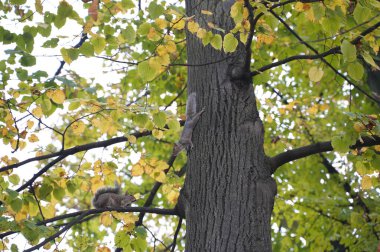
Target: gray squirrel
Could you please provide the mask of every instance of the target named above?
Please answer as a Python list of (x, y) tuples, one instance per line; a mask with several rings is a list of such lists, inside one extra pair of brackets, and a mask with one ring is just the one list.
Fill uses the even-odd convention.
[(192, 134), (195, 127), (200, 118), (201, 115), (205, 110), (204, 106), (201, 111), (197, 112), (196, 105), (196, 93), (194, 92), (190, 94), (189, 94), (186, 107), (186, 119), (182, 133), (179, 142), (175, 143), (173, 150), (173, 155), (176, 156), (185, 148), (188, 154), (191, 148), (193, 148), (192, 138)]
[(97, 190), (94, 197), (92, 201), (93, 206), (98, 209), (101, 208), (121, 208), (129, 206), (132, 202), (136, 201), (135, 197), (133, 195), (129, 195), (127, 191), (126, 191), (124, 195), (121, 193), (121, 189), (119, 184), (115, 181), (115, 187), (104, 187)]

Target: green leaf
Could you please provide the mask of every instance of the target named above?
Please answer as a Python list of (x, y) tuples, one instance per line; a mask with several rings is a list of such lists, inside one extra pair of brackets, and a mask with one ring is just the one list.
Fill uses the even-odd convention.
[(52, 39), (45, 41), (43, 45), (42, 46), (42, 47), (47, 48), (54, 48), (58, 45), (59, 39), (57, 38), (52, 38)]
[(163, 6), (156, 3), (157, 2), (152, 1), (149, 5), (148, 7), (148, 11), (152, 19), (156, 19), (157, 18), (161, 15), (163, 15), (165, 10)]
[(234, 52), (236, 49), (238, 45), (238, 41), (234, 36), (232, 33), (227, 33), (229, 34), (225, 35), (223, 43), (223, 48), (226, 53), (230, 52)]
[(25, 42), (25, 48), (26, 52), (31, 53), (33, 51), (34, 43), (34, 38), (32, 34), (28, 32), (24, 32), (22, 36)]
[(30, 55), (25, 55), (20, 58), (20, 63), (21, 65), (26, 67), (35, 65), (36, 63), (36, 58), (34, 56)]
[(19, 251), (17, 245), (16, 244), (12, 244), (11, 247), (11, 252), (18, 252)]
[(16, 70), (17, 76), (20, 81), (24, 81), (27, 80), (28, 76), (28, 71), (22, 68), (17, 68)]
[(217, 34), (213, 36), (210, 42), (211, 46), (216, 49), (219, 50), (222, 48), (222, 40), (223, 42), (221, 35), (219, 34)]
[(50, 184), (44, 183), (43, 183), (39, 190), (39, 197), (44, 200), (45, 199), (48, 197), (53, 190), (53, 188)]
[(68, 17), (71, 15), (73, 9), (71, 5), (66, 1), (60, 1), (58, 8), (57, 15), (60, 16), (67, 18)]
[(35, 3), (35, 8), (38, 13), (43, 14), (43, 6), (41, 0), (36, 0)]
[(17, 174), (13, 174), (8, 177), (8, 178), (10, 182), (14, 185), (17, 185), (20, 181), (20, 179), (18, 175)]
[(126, 232), (122, 230), (118, 232), (117, 232), (114, 239), (115, 245), (118, 247), (125, 249), (125, 248), (130, 246), (130, 235)]
[(10, 202), (10, 205), (13, 211), (14, 210), (15, 212), (19, 212), (22, 208), (22, 200), (18, 198), (16, 198)]
[(132, 0), (122, 0), (122, 4), (123, 8), (128, 9), (134, 8), (135, 6), (135, 5)]
[(133, 120), (133, 121), (138, 127), (143, 128), (144, 128), (147, 123), (149, 120), (149, 119), (148, 115), (144, 114), (138, 114), (134, 116), (132, 120)]
[(166, 114), (163, 112), (159, 112), (153, 115), (153, 121), (157, 127), (162, 128), (164, 128), (166, 124)]
[(361, 79), (363, 79), (362, 78), (364, 74), (364, 69), (362, 65), (357, 61), (354, 62), (349, 64), (347, 68), (347, 71), (350, 77), (357, 81)]
[(94, 56), (94, 48), (92, 44), (90, 42), (86, 41), (86, 43), (85, 41), (79, 49), (79, 52), (87, 57)]
[(26, 0), (10, 0), (10, 3), (13, 4), (17, 5), (21, 5), (26, 3)]
[(371, 13), (370, 9), (367, 8), (362, 6), (361, 4), (357, 4), (353, 13), (354, 18), (357, 24), (360, 24), (368, 20), (371, 15), (369, 14)]
[(148, 23), (144, 23), (140, 25), (138, 29), (138, 34), (142, 35), (143, 36), (148, 34), (150, 30), (151, 26), (152, 25)]
[(355, 45), (351, 44), (348, 40), (344, 40), (341, 45), (341, 49), (343, 56), (344, 60), (347, 62), (351, 62), (356, 60), (356, 49)]
[(126, 42), (131, 43), (135, 42), (136, 37), (136, 33), (133, 27), (131, 26), (127, 26), (122, 32), (123, 37), (126, 39)]
[(148, 61), (144, 61), (144, 62), (139, 63), (138, 68), (138, 72), (141, 78), (145, 81), (149, 81), (153, 80), (156, 76), (156, 69), (151, 67)]
[(311, 67), (308, 74), (311, 81), (315, 82), (319, 82), (322, 78), (324, 74), (323, 70), (314, 66), (312, 67)]
[(106, 45), (106, 39), (100, 36), (95, 36), (91, 38), (90, 41), (94, 48), (95, 53), (98, 54), (102, 53)]
[(59, 187), (57, 189), (56, 187), (53, 191), (53, 194), (55, 198), (59, 201), (61, 201), (65, 195), (65, 190), (63, 188)]
[(364, 51), (360, 54), (362, 55), (364, 60), (373, 67), (377, 70), (380, 70), (380, 68), (376, 63), (372, 57), (368, 52)]
[(79, 55), (79, 50), (77, 49), (72, 48), (68, 49), (63, 48), (60, 50), (64, 61), (68, 64), (69, 64), (73, 63), (71, 62), (77, 59)]

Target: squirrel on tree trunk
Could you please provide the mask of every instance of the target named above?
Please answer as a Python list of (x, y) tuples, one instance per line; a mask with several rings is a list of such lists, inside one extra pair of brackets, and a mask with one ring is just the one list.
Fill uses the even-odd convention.
[(197, 112), (196, 105), (196, 93), (194, 92), (190, 94), (189, 94), (186, 107), (186, 119), (182, 133), (179, 142), (175, 143), (175, 145), (173, 151), (173, 155), (176, 156), (184, 149), (186, 149), (188, 155), (190, 149), (194, 148), (193, 147), (192, 138), (192, 134), (195, 127), (200, 118), (201, 115), (205, 110), (204, 106), (201, 111)]

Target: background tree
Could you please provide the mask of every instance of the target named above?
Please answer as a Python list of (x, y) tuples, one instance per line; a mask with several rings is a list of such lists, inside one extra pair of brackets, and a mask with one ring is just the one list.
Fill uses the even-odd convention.
[[(114, 246), (123, 251), (165, 251), (184, 250), (186, 244), (187, 251), (287, 251), (292, 248), (310, 251), (341, 250), (374, 251), (379, 241), (379, 153), (380, 137), (378, 94), (373, 78), (380, 69), (375, 60), (379, 50), (380, 5), (376, 0), (340, 1), (293, 0), (276, 2), (237, 0), (192, 0), (175, 2), (118, 0), (66, 1), (46, 4), (41, 1), (11, 0), (0, 3), (2, 19), (0, 40), (5, 48), (0, 63), (2, 96), (0, 102), (0, 127), (2, 140), (0, 194), (1, 208), (0, 227), (1, 249), (32, 251), (39, 248), (61, 249), (67, 246), (80, 251), (108, 251)], [(197, 93), (197, 108), (206, 107), (193, 135), (194, 148), (188, 154), (173, 155), (174, 142), (178, 141), (185, 116), (186, 93)], [(122, 187), (138, 199), (130, 208), (92, 209), (90, 202), (97, 188), (119, 181)], [(103, 62), (103, 76), (93, 73), (94, 63)], [(61, 60), (55, 68), (45, 56), (58, 56)], [(30, 243), (24, 247), (19, 241), (20, 234)]]

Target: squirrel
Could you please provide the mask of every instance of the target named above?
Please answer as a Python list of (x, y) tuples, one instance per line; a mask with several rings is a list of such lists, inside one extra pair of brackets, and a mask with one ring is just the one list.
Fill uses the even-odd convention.
[(179, 142), (175, 143), (173, 150), (173, 155), (176, 156), (185, 148), (188, 154), (191, 148), (193, 148), (192, 138), (192, 134), (195, 127), (200, 118), (201, 115), (205, 110), (204, 106), (201, 111), (197, 112), (196, 105), (196, 93), (194, 92), (190, 94), (189, 94), (186, 107), (186, 119), (182, 133)]
[(119, 184), (115, 181), (115, 187), (104, 187), (97, 190), (94, 197), (92, 201), (93, 206), (98, 209), (101, 208), (116, 208), (125, 207), (129, 206), (132, 202), (136, 201), (135, 197), (131, 195), (129, 195), (127, 191), (126, 191), (124, 195), (121, 193), (121, 189)]

